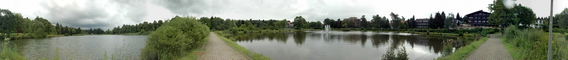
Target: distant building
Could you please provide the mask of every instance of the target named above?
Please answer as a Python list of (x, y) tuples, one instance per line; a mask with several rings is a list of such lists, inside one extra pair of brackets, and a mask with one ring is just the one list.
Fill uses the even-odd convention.
[(421, 19), (417, 19), (415, 20), (416, 24), (416, 28), (428, 28), (429, 26), (429, 20), (431, 19), (425, 18)]
[(468, 20), (464, 20), (470, 23), (467, 23), (473, 26), (495, 26), (493, 25), (488, 24), (488, 18), (490, 15), (490, 13), (482, 11), (483, 10), (481, 10), (465, 15), (467, 17), (463, 17), (467, 19)]
[(285, 26), (288, 28), (293, 28), (293, 24), (294, 26), (293, 22), (287, 21), (288, 24)]
[(361, 27), (360, 26), (360, 24), (361, 20), (359, 18), (355, 17), (350, 17), (348, 18), (344, 18), (343, 22), (344, 21), (351, 21), (355, 22), (355, 28)]
[(541, 24), (542, 26), (544, 22), (543, 23), (544, 19), (548, 19), (544, 17), (538, 17), (537, 19), (536, 17), (535, 23), (534, 23), (530, 25), (529, 26), (529, 27), (536, 28), (541, 28)]

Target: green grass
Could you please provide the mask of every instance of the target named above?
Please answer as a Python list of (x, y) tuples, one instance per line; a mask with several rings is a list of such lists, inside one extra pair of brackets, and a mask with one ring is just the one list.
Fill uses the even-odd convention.
[[(521, 58), (523, 54), (520, 52), (516, 52), (520, 50), (519, 48), (515, 47), (515, 45), (511, 43), (502, 43), (504, 44), (506, 49), (507, 49), (509, 53), (512, 57), (512, 58), (517, 60), (517, 59)], [(499, 39), (503, 42), (505, 42), (505, 38), (503, 38)]]
[[(526, 60), (522, 58), (529, 57), (525, 55), (528, 53), (524, 53), (520, 52), (522, 50), (521, 47), (514, 47), (516, 46), (512, 43), (506, 43), (505, 38), (501, 38), (500, 40), (504, 42), (502, 43), (506, 46), (505, 47), (508, 51), (512, 57), (513, 59), (518, 60)], [(566, 43), (566, 41), (564, 37), (565, 35), (566, 37), (566, 34), (554, 33), (553, 34), (553, 43)], [(552, 56), (554, 57), (562, 59), (566, 59), (566, 57), (558, 56)], [(566, 47), (565, 45), (561, 45), (560, 47)], [(561, 48), (560, 50), (562, 50), (566, 51), (566, 50)], [(547, 35), (548, 35), (548, 33), (544, 33)], [(562, 54), (566, 54), (564, 53), (559, 53)], [(559, 54), (557, 53), (555, 52), (555, 54)]]
[(462, 60), (468, 57), (471, 53), (472, 52), (474, 51), (479, 47), (489, 38), (486, 37), (481, 38), (480, 40), (472, 42), (471, 44), (466, 46), (459, 49), (447, 56), (438, 58), (437, 60)]
[(253, 59), (254, 60), (271, 60), (271, 59), (262, 55), (251, 51), (246, 49), (243, 47), (242, 47), (236, 43), (220, 34), (221, 34), (223, 33), (215, 32), (215, 34), (230, 46), (234, 48), (235, 50), (239, 51), (249, 57)]

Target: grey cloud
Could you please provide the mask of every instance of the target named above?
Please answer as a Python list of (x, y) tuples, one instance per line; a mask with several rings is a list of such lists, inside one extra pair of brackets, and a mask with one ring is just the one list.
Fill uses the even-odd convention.
[(210, 4), (206, 4), (208, 3), (204, 0), (155, 0), (155, 3), (158, 5), (162, 6), (166, 8), (175, 14), (183, 15), (187, 15), (192, 13), (197, 14), (202, 14), (209, 8), (211, 8)]
[(93, 1), (89, 0), (84, 2), (74, 2), (69, 5), (55, 5), (59, 3), (54, 1), (46, 2), (42, 3), (43, 7), (48, 12), (45, 17), (53, 23), (57, 23), (61, 24), (65, 26), (75, 27), (88, 28), (101, 28), (106, 29), (118, 26), (127, 23), (138, 23), (142, 21), (145, 16), (145, 5), (143, 5), (145, 1), (137, 0), (114, 0), (107, 2)]

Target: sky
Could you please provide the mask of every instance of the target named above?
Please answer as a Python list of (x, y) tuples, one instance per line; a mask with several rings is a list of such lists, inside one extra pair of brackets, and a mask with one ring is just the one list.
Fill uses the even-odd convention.
[[(341, 19), (351, 17), (356, 17), (360, 18), (363, 14), (368, 20), (372, 19), (372, 15), (376, 15), (388, 17), (391, 12), (398, 14), (406, 18), (410, 18), (414, 16), (417, 18), (428, 18), (431, 14), (444, 11), (448, 16), (450, 13), (455, 14), (459, 13), (462, 17), (469, 13), (481, 10), (489, 12), (488, 7), (494, 0), (0, 0), (0, 9), (9, 9), (10, 11), (19, 13), (26, 17), (31, 18), (42, 17), (47, 19), (54, 24), (58, 23), (65, 26), (87, 28), (97, 28), (110, 29), (124, 24), (131, 25), (145, 22), (152, 22), (156, 20), (165, 20), (173, 17), (177, 15), (181, 16), (208, 17), (214, 16), (223, 18), (236, 19), (262, 19), (266, 20), (271, 19), (283, 19), (292, 20), (297, 16), (302, 16), (308, 21), (322, 21), (326, 18), (337, 19)], [(550, 15), (550, 0), (507, 0), (509, 5), (516, 4), (521, 4), (530, 8), (534, 11), (537, 17), (545, 17)], [(555, 0), (553, 9), (554, 14), (560, 13), (563, 9), (568, 7), (568, 0)]]

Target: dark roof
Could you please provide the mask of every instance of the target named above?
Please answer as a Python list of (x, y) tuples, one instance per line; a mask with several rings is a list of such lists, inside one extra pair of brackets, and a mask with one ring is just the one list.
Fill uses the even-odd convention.
[(417, 19), (414, 21), (419, 21), (426, 20), (430, 20), (426, 18), (422, 19)]
[(486, 12), (482, 10), (478, 10), (480, 11), (473, 12), (469, 14), (468, 14), (464, 16), (471, 16), (471, 15), (476, 13), (480, 13), (491, 14), (488, 12)]

